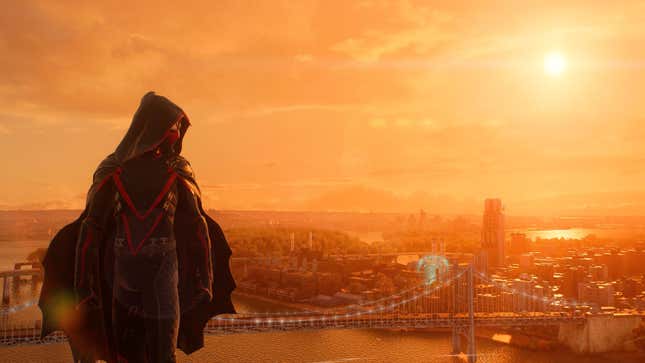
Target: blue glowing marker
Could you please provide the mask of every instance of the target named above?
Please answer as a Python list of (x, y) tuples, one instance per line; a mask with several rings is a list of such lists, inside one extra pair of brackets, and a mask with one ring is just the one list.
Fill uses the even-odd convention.
[(447, 259), (443, 256), (428, 255), (419, 259), (417, 263), (417, 272), (423, 272), (425, 276), (425, 283), (429, 285), (436, 281), (440, 274), (445, 273), (449, 267), (449, 263)]

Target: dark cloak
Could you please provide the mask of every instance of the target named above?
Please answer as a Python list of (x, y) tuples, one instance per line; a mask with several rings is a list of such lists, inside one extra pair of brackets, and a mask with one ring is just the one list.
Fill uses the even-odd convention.
[[(200, 192), (189, 163), (179, 155), (185, 133), (190, 124), (182, 109), (164, 97), (149, 92), (142, 98), (141, 103), (133, 118), (130, 128), (116, 150), (100, 163), (94, 174), (93, 182), (88, 193), (86, 207), (78, 219), (62, 228), (51, 241), (43, 261), (44, 279), (38, 305), (43, 313), (42, 338), (57, 330), (64, 330), (76, 359), (99, 359), (116, 362), (111, 323), (112, 305), (112, 291), (108, 277), (112, 271), (114, 261), (113, 248), (115, 224), (108, 224), (103, 238), (100, 242), (98, 268), (91, 272), (101, 277), (94, 280), (101, 281), (98, 293), (101, 305), (94, 309), (75, 310), (74, 272), (76, 247), (81, 224), (87, 213), (87, 207), (96, 193), (115, 170), (124, 162), (143, 153), (155, 149), (162, 141), (165, 133), (177, 120), (182, 120), (180, 128), (181, 134), (175, 145), (171, 167), (198, 198), (199, 209), (208, 224), (213, 271), (212, 300), (181, 310), (177, 347), (188, 355), (203, 347), (203, 330), (208, 320), (218, 314), (236, 313), (230, 295), (236, 286), (229, 267), (231, 251), (222, 229), (202, 208)], [(185, 276), (180, 272), (187, 266), (197, 263), (186, 250), (184, 240), (193, 234), (191, 222), (176, 216), (174, 230), (177, 246), (179, 276)], [(180, 305), (185, 301), (191, 301), (195, 284), (187, 278), (180, 277), (179, 284)]]

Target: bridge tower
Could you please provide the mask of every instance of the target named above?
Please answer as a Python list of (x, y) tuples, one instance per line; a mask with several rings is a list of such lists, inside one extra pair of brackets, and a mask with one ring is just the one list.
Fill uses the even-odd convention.
[(2, 304), (5, 305), (9, 305), (10, 303), (10, 286), (11, 278), (9, 275), (5, 275), (4, 277), (3, 275), (3, 285), (2, 300)]
[(467, 332), (468, 340), (468, 363), (476, 363), (475, 333), (474, 316), (474, 291), (473, 270), (473, 266), (474, 265), (470, 264), (467, 270), (467, 282), (468, 286), (467, 290), (468, 298), (468, 310), (469, 317), (468, 334)]
[[(451, 301), (450, 318), (453, 319), (457, 311), (458, 304), (457, 303), (458, 288), (459, 282), (455, 278), (458, 266), (455, 262), (455, 265), (450, 269), (451, 273), (451, 287), (452, 285)], [(457, 354), (461, 352), (460, 336), (459, 331), (459, 326), (454, 325), (452, 329), (452, 354)]]
[[(464, 277), (460, 277), (459, 279), (453, 280), (452, 299), (452, 314), (456, 314), (461, 305), (458, 303), (459, 299), (464, 297), (459, 294), (465, 292), (467, 301), (468, 316), (467, 325), (460, 325), (457, 318), (456, 322), (452, 329), (452, 354), (458, 354), (462, 351), (461, 342), (462, 335), (466, 338), (468, 363), (476, 363), (476, 357), (475, 335), (474, 312), (474, 291), (473, 266), (471, 263), (464, 271), (466, 282), (464, 287), (463, 282)], [(453, 276), (459, 268), (456, 265), (452, 270)]]

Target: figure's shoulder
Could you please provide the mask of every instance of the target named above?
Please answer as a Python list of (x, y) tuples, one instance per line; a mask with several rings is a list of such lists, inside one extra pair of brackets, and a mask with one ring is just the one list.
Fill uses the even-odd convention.
[(194, 179), (194, 173), (192, 167), (187, 159), (180, 155), (174, 155), (168, 159), (168, 165), (176, 172), (182, 176), (189, 177)]
[(104, 160), (100, 162), (93, 175), (92, 184), (88, 192), (87, 197), (86, 204), (93, 200), (97, 193), (105, 189), (103, 187), (111, 182), (111, 177), (120, 165), (116, 158), (115, 158), (114, 154), (109, 154)]
[(120, 164), (116, 158), (114, 154), (110, 154), (102, 161), (99, 164), (93, 175), (93, 183), (100, 183), (110, 176), (119, 168)]
[(168, 166), (177, 173), (183, 183), (196, 195), (200, 195), (200, 191), (196, 181), (194, 172), (191, 165), (187, 159), (180, 155), (175, 155), (168, 159)]

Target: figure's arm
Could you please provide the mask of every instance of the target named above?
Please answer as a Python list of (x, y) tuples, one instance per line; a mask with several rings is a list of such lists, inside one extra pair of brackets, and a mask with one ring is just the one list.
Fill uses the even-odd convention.
[(88, 200), (86, 217), (82, 220), (78, 238), (76, 245), (75, 263), (74, 286), (77, 296), (77, 303), (80, 304), (93, 298), (97, 297), (96, 290), (96, 286), (99, 282), (99, 276), (95, 273), (98, 266), (99, 252), (100, 244), (104, 236), (107, 219), (112, 217), (112, 212), (116, 190), (114, 185), (110, 176), (107, 176), (91, 193)]
[(211, 242), (208, 229), (208, 225), (199, 208), (200, 198), (199, 194), (195, 193), (195, 189), (180, 176), (177, 184), (178, 193), (177, 214), (181, 214), (181, 218), (185, 220), (189, 232), (186, 238), (182, 242), (187, 244), (187, 248), (196, 263), (190, 267), (189, 273), (194, 274), (194, 278), (198, 283), (199, 288), (208, 296), (208, 300), (212, 300), (213, 294), (212, 288), (213, 282), (213, 271), (211, 251)]
[(231, 293), (235, 289), (236, 285), (230, 269), (229, 262), (232, 252), (221, 228), (204, 210), (201, 204), (200, 191), (197, 185), (193, 171), (188, 161), (181, 156), (177, 156), (171, 163), (172, 168), (178, 173), (186, 188), (196, 195), (197, 206), (200, 214), (206, 221), (211, 247), (210, 251), (212, 260), (213, 276), (212, 292), (213, 296), (212, 300), (218, 313), (235, 313), (235, 309), (231, 301)]

